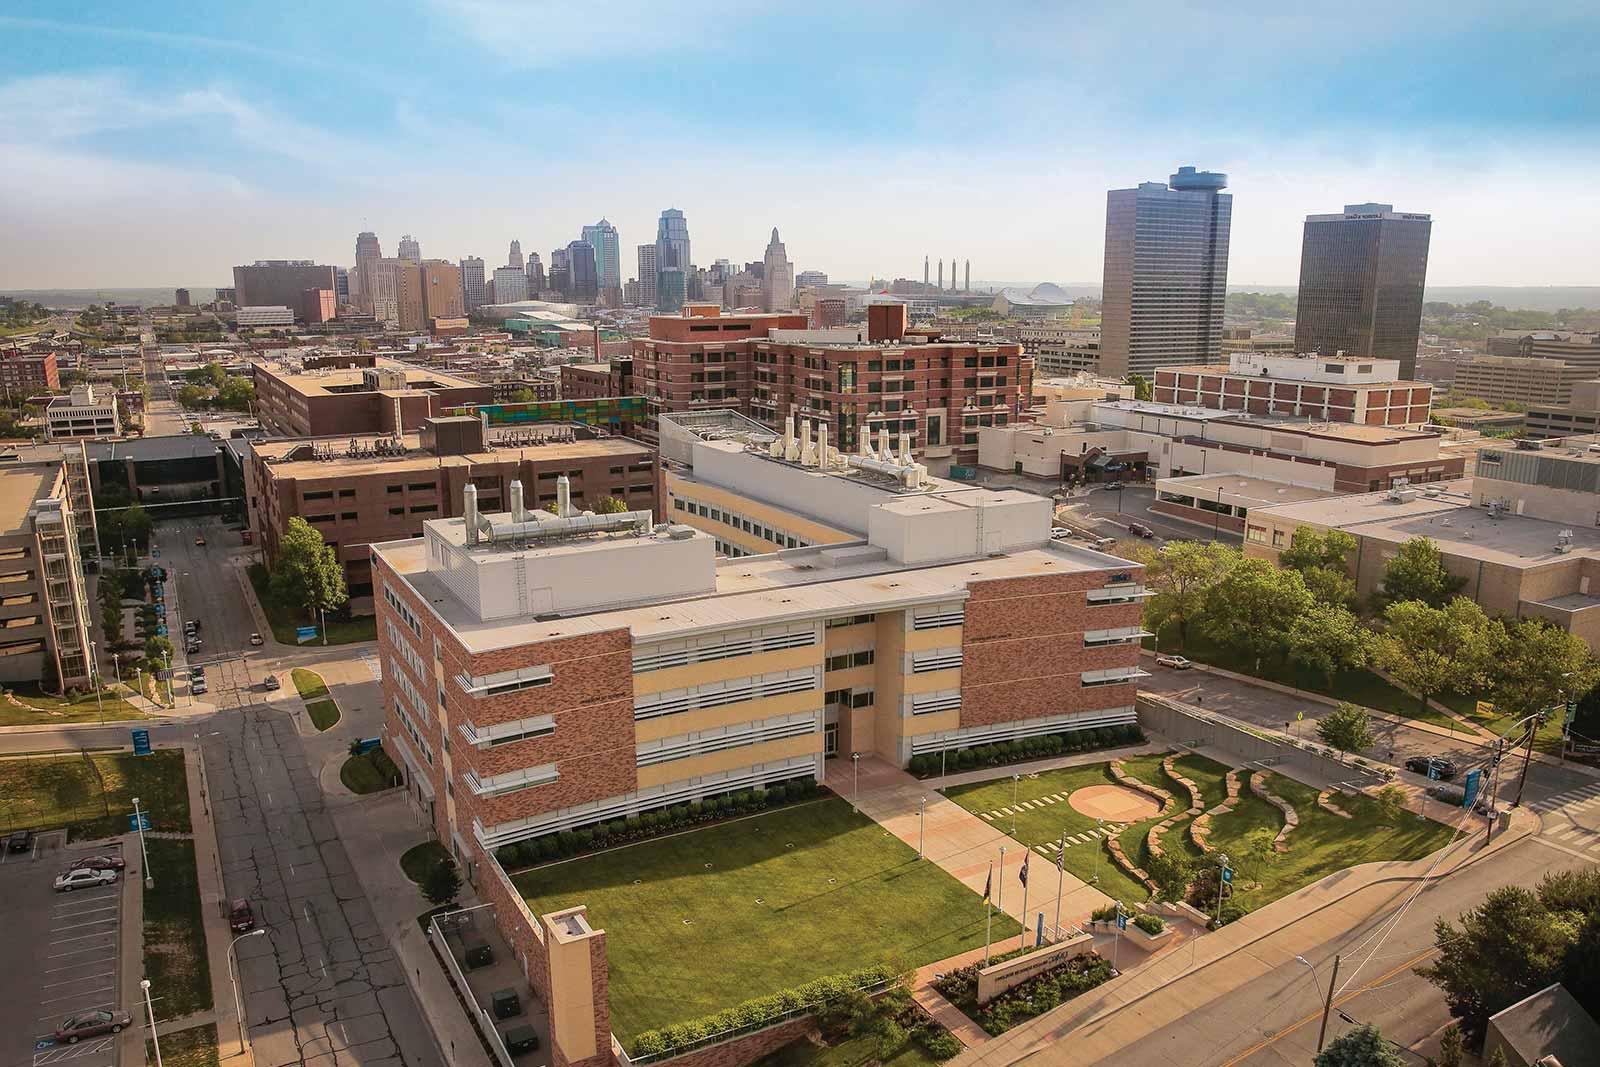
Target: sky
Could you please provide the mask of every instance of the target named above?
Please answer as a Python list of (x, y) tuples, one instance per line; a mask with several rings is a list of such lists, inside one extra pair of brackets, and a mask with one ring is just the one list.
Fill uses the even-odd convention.
[(1230, 283), (1295, 284), (1303, 215), (1373, 200), (1434, 215), (1430, 285), (1594, 285), (1600, 218), (1600, 98), (1594, 76), (1600, 5), (1561, 0), (1535, 7), (1465, 0), (1327, 5), (1260, 3), (903, 2), (770, 4), (754, 1), (559, 3), (498, 0), (51, 2), (7, 0), (0, 12), (0, 289), (230, 285), (232, 264), (282, 257), (350, 265), (357, 231), (374, 229), (391, 256), (402, 233), (415, 234), (426, 257), (504, 264), (510, 239), (546, 256), (603, 215), (620, 228), (624, 278), (666, 206), (686, 212), (695, 262), (758, 260), (775, 225), (797, 267), (845, 279), (920, 277), (923, 257), (971, 259), (974, 282), (1099, 282), (1106, 190), (1164, 178), (1183, 163), (1228, 173), (1234, 201)]

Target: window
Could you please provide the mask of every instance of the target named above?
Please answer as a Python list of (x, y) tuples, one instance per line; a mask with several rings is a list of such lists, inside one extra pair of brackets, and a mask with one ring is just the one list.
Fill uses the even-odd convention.
[(828, 619), (825, 624), (826, 628), (838, 628), (875, 622), (875, 614), (862, 614), (851, 616)]
[(354, 521), (358, 518), (358, 513), (353, 511), (348, 512), (341, 512), (340, 517), (341, 521)]
[(391, 484), (385, 486), (386, 493), (391, 494), (396, 494), (403, 491), (403, 486), (400, 484)]
[(435, 482), (422, 482), (418, 483), (408, 483), (407, 488), (412, 491), (432, 491), (436, 490), (437, 486)]
[(853, 652), (840, 653), (827, 657), (824, 670), (831, 671), (847, 670), (856, 667), (871, 665), (874, 661), (874, 650), (867, 649)]
[(356, 495), (356, 491), (351, 488), (346, 488), (338, 490), (339, 498), (352, 498)]
[(327, 523), (331, 523), (335, 521), (335, 516), (331, 514), (316, 515), (308, 516), (307, 521), (312, 524)]
[(852, 708), (860, 708), (872, 706), (874, 697), (874, 691), (870, 689), (852, 693), (851, 704)]
[(314, 501), (329, 500), (333, 498), (333, 492), (329, 490), (327, 491), (308, 492), (303, 494), (302, 499), (305, 501)]
[(387, 509), (390, 516), (403, 516), (405, 513), (405, 509), (402, 505), (397, 507), (391, 507)]
[(438, 510), (438, 506), (434, 504), (415, 505), (410, 508), (410, 514), (425, 514), (436, 513)]

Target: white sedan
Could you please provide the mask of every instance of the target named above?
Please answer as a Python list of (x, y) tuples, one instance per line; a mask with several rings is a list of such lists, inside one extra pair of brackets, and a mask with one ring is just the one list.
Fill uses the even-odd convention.
[(1179, 670), (1190, 669), (1193, 665), (1191, 661), (1183, 656), (1172, 654), (1159, 654), (1154, 658), (1157, 665)]
[(57, 877), (54, 881), (54, 889), (59, 892), (68, 892), (79, 888), (109, 885), (116, 882), (118, 877), (117, 871), (108, 869), (97, 869), (84, 867), (72, 870)]

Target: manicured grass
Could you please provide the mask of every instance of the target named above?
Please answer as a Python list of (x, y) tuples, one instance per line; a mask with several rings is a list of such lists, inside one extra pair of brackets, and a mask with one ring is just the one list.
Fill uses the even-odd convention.
[(393, 787), (399, 775), (398, 769), (384, 751), (380, 748), (365, 754), (348, 758), (340, 769), (340, 780), (352, 792), (365, 795)]
[(327, 696), (329, 692), (325, 682), (319, 674), (313, 671), (301, 668), (294, 668), (291, 672), (291, 678), (299, 695), (305, 700), (313, 700)]
[(400, 865), (407, 878), (420, 886), (434, 867), (449, 854), (443, 845), (435, 841), (425, 841), (407, 850), (400, 858)]
[(157, 1020), (177, 1018), (212, 1008), (212, 994), (193, 841), (148, 837), (145, 844), (149, 857), (148, 874), (154, 878), (155, 889), (145, 889), (143, 934), (145, 975), (160, 993)]
[(336, 702), (330, 699), (310, 702), (306, 706), (306, 710), (313, 724), (319, 732), (328, 730), (340, 721), (340, 712)]
[[(1098, 873), (1098, 888), (1112, 897), (1131, 902), (1146, 899), (1147, 893), (1116, 865), (1103, 844), (1073, 844), (1066, 850), (1063, 865), (1069, 874), (1091, 885)], [(1058, 803), (1017, 811), (1014, 837), (1028, 845), (1048, 844), (1095, 829), (1095, 820), (1074, 810), (1068, 803)], [(1106, 761), (1021, 776), (1016, 793), (1018, 801), (1032, 801), (1089, 786), (1115, 784)], [(976, 814), (1012, 807), (1013, 784), (1009, 775), (994, 781), (958, 786), (946, 790), (947, 798)], [(992, 826), (1010, 833), (1014, 817), (996, 814)]]
[[(587, 905), (590, 924), (609, 933), (612, 1027), (626, 1048), (640, 1032), (695, 1018), (823, 976), (847, 972), (888, 960), (908, 970), (984, 944), (984, 907), (979, 897), (838, 798), (832, 798), (524, 872), (513, 879), (536, 915), (578, 904)], [(1020, 932), (1016, 921), (996, 913), (992, 936), (998, 941)]]
[(0, 827), (43, 830), (67, 825), (72, 839), (106, 837), (127, 832), (132, 797), (139, 796), (142, 810), (150, 811), (152, 831), (188, 832), (190, 828), (188, 797), (182, 751), (164, 748), (142, 758), (128, 753), (91, 753), (87, 759), (81, 755), (56, 755), (0, 759)]
[[(296, 631), (299, 626), (316, 624), (316, 620), (304, 618), (299, 612), (281, 607), (269, 594), (267, 570), (259, 564), (252, 564), (248, 569), (250, 580), (263, 614), (267, 617), (274, 639), (281, 644), (295, 645), (299, 643)], [(376, 640), (376, 620), (374, 616), (357, 616), (348, 621), (330, 619), (327, 623), (326, 644), (335, 645)], [(320, 632), (314, 643), (323, 643)]]
[[(217, 1031), (215, 1023), (200, 1026), (171, 1033), (161, 1038), (160, 1049), (163, 1064), (167, 1067), (220, 1067)], [(152, 1042), (146, 1041), (146, 1065), (155, 1065), (155, 1049)]]
[[(44, 694), (35, 687), (20, 687), (6, 691), (11, 699), (0, 698), (0, 726), (21, 725), (35, 725), (45, 723), (113, 721), (144, 718), (146, 714), (110, 690), (103, 690), (99, 702), (93, 692), (77, 695), (69, 698)], [(20, 708), (12, 699), (25, 706)]]

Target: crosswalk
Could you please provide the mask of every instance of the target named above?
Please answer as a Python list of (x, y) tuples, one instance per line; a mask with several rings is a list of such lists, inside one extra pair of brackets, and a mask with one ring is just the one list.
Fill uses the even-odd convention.
[(1541, 816), (1543, 824), (1541, 838), (1569, 849), (1600, 857), (1600, 782), (1594, 782), (1526, 805)]

